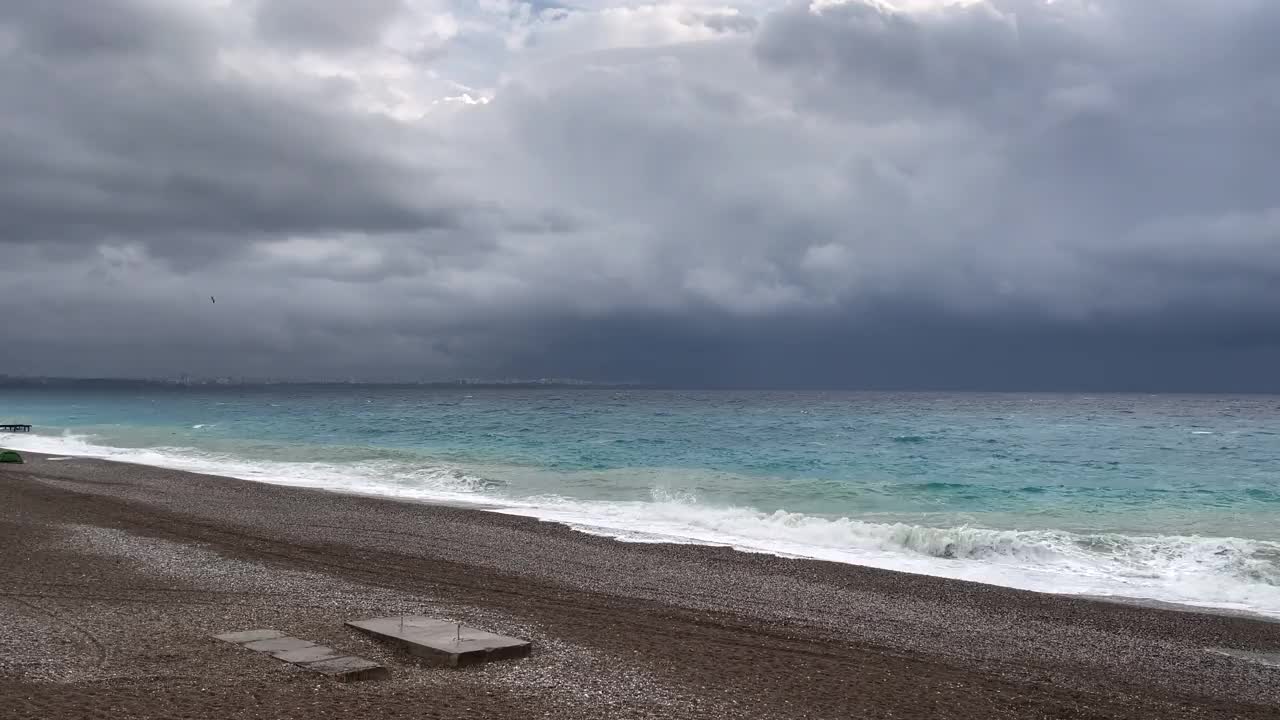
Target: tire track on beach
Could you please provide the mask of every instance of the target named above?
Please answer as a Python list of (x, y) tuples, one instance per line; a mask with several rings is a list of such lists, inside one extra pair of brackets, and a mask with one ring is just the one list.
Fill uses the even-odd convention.
[(93, 648), (95, 657), (93, 665), (94, 670), (99, 671), (105, 667), (110, 657), (109, 648), (91, 631), (77, 623), (68, 619), (59, 613), (51, 610), (41, 605), (10, 594), (0, 594), (0, 596), (8, 601), (47, 616), (52, 619), (55, 624), (69, 628), (87, 640), (89, 645)]
[[(535, 625), (556, 627), (555, 635), (575, 635), (588, 641), (605, 627), (611, 632), (696, 643), (707, 649), (727, 650), (785, 652), (795, 657), (836, 663), (851, 673), (863, 670), (878, 657), (890, 657), (921, 666), (922, 671), (935, 675), (943, 668), (952, 669), (956, 664), (924, 659), (881, 646), (860, 642), (856, 651), (863, 659), (852, 660), (849, 646), (838, 650), (827, 644), (833, 637), (797, 622), (787, 627), (791, 632), (744, 623), (733, 615), (720, 611), (675, 607), (654, 601), (602, 594), (606, 601), (624, 601), (638, 611), (643, 607), (654, 619), (645, 621), (640, 613), (621, 615), (607, 606), (597, 608), (583, 602), (585, 596), (597, 593), (546, 585), (551, 594), (531, 593), (527, 579), (520, 590), (506, 590), (501, 580), (494, 583), (462, 582), (455, 575), (445, 580), (438, 575), (439, 565), (455, 565), (454, 561), (400, 554), (395, 562), (380, 556), (372, 570), (367, 562), (347, 563), (331, 559), (351, 555), (348, 546), (307, 545), (215, 526), (209, 523), (177, 521), (145, 522), (127, 521), (127, 525), (145, 529), (168, 540), (227, 549), (233, 555), (260, 561), (265, 557), (293, 569), (339, 577), (374, 586), (414, 593), (421, 592), (422, 577), (430, 575), (433, 594), (443, 588), (476, 592), (469, 604), (492, 607), (494, 594), (520, 599), (529, 605), (514, 613)], [(471, 574), (475, 569), (459, 565), (455, 572)], [(740, 635), (743, 639), (726, 638), (726, 630)], [(194, 526), (204, 532), (195, 534), (184, 530)], [(680, 630), (672, 630), (673, 623), (680, 623)], [(240, 543), (248, 539), (252, 547)]]
[[(159, 587), (150, 587), (143, 586), (134, 588), (139, 592), (159, 592), (222, 595), (233, 595), (275, 597), (291, 597), (291, 593), (275, 592), (202, 589)], [(78, 588), (88, 588), (93, 586), (82, 583), (73, 583), (42, 581), (24, 581), (26, 584), (53, 587)]]
[[(352, 555), (349, 547), (341, 545), (310, 545), (254, 534), (242, 528), (232, 529), (188, 516), (163, 517), (169, 513), (159, 509), (149, 509), (145, 514), (134, 509), (132, 501), (57, 486), (55, 491), (93, 502), (95, 511), (100, 513), (107, 504), (120, 511), (111, 518), (118, 528), (179, 543), (224, 550), (223, 555), (261, 561), (275, 561), (290, 568), (356, 579), (368, 585), (420, 594), (425, 577), (433, 588), (445, 588), (470, 592), (491, 599), (494, 595), (523, 599), (530, 599), (527, 586), (523, 590), (509, 589), (511, 583), (500, 579), (481, 582), (458, 580), (476, 574), (474, 568), (441, 558), (406, 556), (414, 565), (391, 562), (385, 557), (369, 558), (365, 552), (351, 562), (339, 562), (332, 558)], [(576, 607), (575, 599), (551, 603), (568, 611)], [(448, 566), (448, 580), (441, 577), (442, 566)], [(607, 618), (608, 611), (586, 611)], [(389, 582), (388, 572), (394, 572), (395, 581)]]
[[(524, 578), (518, 591), (496, 571), (497, 579), (486, 583), (461, 580), (475, 574), (475, 568), (440, 558), (385, 552), (376, 558), (359, 557), (344, 563), (333, 558), (353, 556), (350, 545), (312, 545), (254, 534), (243, 529), (230, 529), (186, 517), (158, 522), (124, 520), (127, 525), (173, 541), (219, 548), (233, 556), (279, 563), (291, 569), (320, 573), (402, 592), (421, 593), (424, 577), (428, 577), (433, 598), (443, 590), (461, 591), (471, 598), (462, 602), (479, 607), (494, 606), (494, 595), (520, 600), (525, 607), (512, 613), (537, 626), (555, 625), (557, 635), (573, 635), (590, 640), (595, 627), (698, 644), (709, 649), (787, 652), (801, 657), (850, 664), (848, 639), (802, 622), (777, 620), (765, 627), (742, 621), (737, 615), (722, 610), (676, 606), (654, 600), (594, 592)], [(855, 652), (869, 656), (888, 656), (919, 665), (936, 674), (939, 668), (965, 668), (963, 663), (916, 657), (885, 645), (859, 640)], [(609, 604), (622, 602), (636, 612), (620, 616)], [(848, 666), (853, 671), (875, 661), (860, 660)], [(599, 596), (599, 608), (583, 601), (587, 596)], [(441, 566), (453, 566), (448, 578), (440, 577)], [(552, 621), (547, 618), (572, 615), (573, 621)], [(726, 629), (747, 639), (726, 639)], [(392, 531), (371, 530), (370, 534), (399, 535)], [(530, 592), (532, 586), (545, 588), (546, 593)], [(683, 625), (678, 632), (671, 629), (674, 622)], [(835, 650), (832, 642), (843, 643), (842, 650)], [(648, 613), (654, 621), (638, 619)], [(415, 535), (421, 539), (435, 541), (433, 537)]]
[[(267, 557), (291, 568), (341, 577), (384, 588), (419, 593), (424, 578), (429, 578), (433, 594), (444, 588), (472, 595), (471, 605), (492, 606), (496, 595), (536, 605), (517, 613), (529, 622), (545, 626), (547, 615), (574, 615), (570, 628), (589, 638), (591, 627), (626, 628), (626, 632), (698, 642), (711, 647), (795, 652), (805, 656), (833, 661), (845, 660), (844, 654), (832, 650), (794, 647), (796, 643), (811, 644), (815, 639), (796, 638), (793, 634), (764, 630), (737, 622), (735, 618), (720, 611), (679, 608), (655, 601), (604, 594), (600, 598), (652, 610), (657, 622), (640, 621), (637, 615), (620, 616), (612, 609), (583, 603), (584, 597), (598, 593), (541, 583), (525, 577), (518, 590), (500, 576), (486, 582), (465, 579), (475, 574), (475, 568), (440, 558), (399, 554), (388, 551), (378, 558), (358, 557), (349, 562), (336, 561), (334, 557), (352, 557), (352, 548), (344, 545), (310, 545), (256, 534), (243, 528), (229, 528), (188, 516), (162, 517), (168, 513), (154, 508), (142, 520), (130, 501), (57, 487), (60, 491), (114, 506), (122, 512), (115, 519), (127, 528), (180, 543), (219, 548), (230, 554), (260, 561)], [(727, 640), (721, 631), (734, 628), (750, 633), (752, 640)], [(672, 633), (669, 626), (674, 621), (686, 624), (680, 633)], [(548, 592), (531, 594), (531, 584)], [(714, 619), (699, 620), (699, 615), (712, 615)], [(442, 577), (442, 566), (446, 567), (448, 577)], [(435, 537), (417, 536), (433, 542)], [(689, 633), (690, 626), (699, 632)]]
[[(152, 598), (136, 597), (125, 597), (90, 595), (61, 595), (25, 593), (0, 592), (0, 597), (18, 599), (69, 600), (88, 602), (121, 603), (127, 604), (132, 603), (158, 606), (169, 605), (192, 605), (214, 607), (257, 607), (259, 604), (248, 602), (226, 602), (191, 600), (157, 600)], [(300, 604), (290, 602), (289, 607), (295, 609), (310, 609), (325, 610), (331, 607), (327, 605), (316, 605)], [(206, 591), (192, 591), (202, 593)]]
[[(307, 570), (341, 571), (345, 575), (358, 577), (364, 582), (403, 591), (419, 591), (424, 577), (429, 577), (433, 587), (509, 596), (529, 600), (528, 587), (518, 591), (507, 589), (510, 584), (500, 570), (490, 569), (497, 578), (488, 582), (469, 581), (465, 579), (475, 574), (475, 567), (436, 556), (408, 555), (383, 548), (381, 556), (375, 559), (366, 558), (363, 551), (352, 563), (336, 561), (332, 558), (353, 555), (351, 546), (328, 544), (312, 545), (252, 533), (245, 529), (231, 529), (191, 517), (179, 516), (171, 520), (142, 520), (135, 517), (118, 519), (130, 528), (179, 542), (214, 546), (260, 560), (265, 556), (292, 566), (300, 565)], [(579, 605), (581, 594), (594, 592), (557, 583), (548, 583), (524, 574), (522, 581), (542, 586), (557, 596), (568, 594), (574, 597), (560, 601), (543, 594), (539, 596), (547, 605), (584, 612)], [(308, 525), (300, 527), (325, 527), (359, 534), (421, 539), (427, 547), (439, 547), (442, 539), (438, 536), (346, 526)], [(92, 493), (84, 493), (58, 488), (66, 492), (119, 504), (122, 510), (132, 511), (131, 503)], [(608, 594), (604, 597), (651, 605), (669, 611), (669, 604), (646, 599)], [(561, 566), (574, 565), (581, 569), (580, 579), (585, 582), (592, 577), (592, 565), (586, 561), (577, 563), (561, 558)], [(472, 542), (455, 546), (472, 554), (485, 550), (502, 551), (505, 547), (497, 544), (486, 547)], [(454, 569), (447, 579), (440, 576), (441, 565)], [(702, 608), (681, 608), (691, 612), (721, 612)], [(397, 574), (399, 582), (388, 582), (388, 572)], [(686, 590), (682, 593), (688, 597), (700, 597)], [(366, 564), (376, 564), (377, 570), (366, 569)], [(162, 511), (153, 510), (148, 515), (153, 518)], [(765, 602), (747, 602), (768, 608)], [(399, 561), (390, 561), (388, 557), (397, 557)], [(653, 586), (653, 590), (670, 590)], [(600, 611), (602, 617), (609, 611)]]

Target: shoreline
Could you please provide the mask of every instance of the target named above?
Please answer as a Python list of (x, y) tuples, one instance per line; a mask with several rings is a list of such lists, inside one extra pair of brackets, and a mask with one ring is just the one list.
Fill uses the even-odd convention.
[(395, 496), (315, 486), (279, 484), (241, 478), (83, 455), (54, 456), (46, 453), (23, 452), (29, 455), (40, 457), (44, 460), (88, 460), (119, 465), (168, 470), (206, 477), (300, 489), (357, 498), (504, 515), (560, 527), (572, 532), (623, 544), (666, 546), (694, 546), (727, 550), (745, 555), (765, 555), (783, 560), (794, 560), (859, 568), (960, 583), (966, 583), (1053, 597), (1071, 598), (1167, 611), (1241, 618), (1280, 624), (1280, 618), (1249, 610), (1170, 602), (1148, 597), (1044, 592), (996, 584), (858, 564), (735, 546), (727, 543), (713, 543), (690, 538), (685, 542), (657, 540), (649, 541), (630, 540), (601, 533), (594, 533), (574, 527), (565, 521), (539, 518), (535, 515), (511, 512), (503, 505)]
[[(362, 492), (357, 489), (328, 487), (322, 484), (299, 484), (225, 475), (171, 465), (153, 465), (125, 459), (114, 459), (97, 455), (61, 454), (66, 457), (173, 471), (275, 486), (297, 488), (348, 496), (479, 511), (529, 519), (566, 528), (575, 532), (629, 544), (688, 545), (726, 549), (746, 554), (761, 554), (784, 559), (796, 559), (896, 572), (911, 575), (965, 582), (1063, 597), (1069, 597), (1170, 610), (1252, 618), (1280, 624), (1280, 615), (1245, 607), (1235, 607), (1165, 599), (1146, 595), (1127, 595), (1089, 591), (1067, 593), (1037, 588), (923, 571), (801, 554), (716, 540), (676, 535), (650, 534), (653, 539), (633, 539), (625, 529), (606, 525), (596, 526), (583, 522), (538, 516), (537, 508), (461, 499), (401, 496), (376, 492)], [(59, 457), (48, 452), (21, 450), (33, 456)], [(1226, 540), (1251, 540), (1247, 538), (1222, 538)]]
[[(1280, 670), (1205, 649), (1261, 653), (1280, 650), (1280, 624), (1259, 619), (1097, 601), (817, 560), (790, 559), (701, 545), (625, 543), (524, 516), (270, 484), (92, 459), (57, 461), (29, 452), (27, 465), (0, 468), (0, 525), (6, 581), (0, 600), (9, 612), (0, 627), (0, 699), (38, 698), (30, 717), (76, 717), (86, 692), (130, 709), (121, 716), (156, 717), (176, 714), (174, 703), (216, 701), (224, 717), (305, 716), (269, 706), (267, 696), (295, 697), (304, 688), (350, 716), (410, 717), (445, 703), (491, 717), (890, 717), (1273, 717), (1280, 708)], [(422, 668), (342, 629), (343, 619), (419, 611), (534, 640), (533, 658), (460, 673)], [(210, 645), (209, 633), (272, 626), (380, 660), (392, 668), (393, 680), (349, 686), (327, 685)], [(245, 705), (245, 685), (257, 688), (258, 704)]]

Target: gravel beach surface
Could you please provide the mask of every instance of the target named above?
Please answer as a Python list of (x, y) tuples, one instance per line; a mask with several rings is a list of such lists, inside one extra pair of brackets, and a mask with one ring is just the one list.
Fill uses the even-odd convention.
[[(817, 561), (786, 559), (703, 546), (623, 543), (518, 516), (337, 494), (81, 458), (55, 460), (27, 453), (28, 464), (0, 469), (0, 717), (19, 718), (1264, 718), (1280, 718), (1280, 668), (1252, 661), (1250, 653), (1280, 653), (1280, 623), (1253, 618), (1049, 595)], [(532, 657), (460, 670), (429, 668), (342, 625), (345, 620), (402, 613), (428, 615), (534, 641)], [(210, 638), (212, 634), (268, 627), (381, 662), (392, 671), (389, 680), (342, 684)]]

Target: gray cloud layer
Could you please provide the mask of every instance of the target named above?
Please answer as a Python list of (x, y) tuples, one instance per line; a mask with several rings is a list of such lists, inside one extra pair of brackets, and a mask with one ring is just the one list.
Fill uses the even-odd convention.
[[(0, 302), (26, 336), (0, 349), (0, 372), (134, 375), (196, 373), (389, 379), (551, 374), (697, 384), (1280, 390), (1271, 368), (1280, 364), (1280, 48), (1280, 6), (1264, 0), (1077, 1), (997, 0), (900, 12), (865, 3), (760, 7), (600, 6), (574, 10), (515, 4), (484, 18), (424, 0), (232, 2), (105, 0), (85, 6), (0, 0), (0, 250)], [(492, 73), (489, 103), (448, 76)]]

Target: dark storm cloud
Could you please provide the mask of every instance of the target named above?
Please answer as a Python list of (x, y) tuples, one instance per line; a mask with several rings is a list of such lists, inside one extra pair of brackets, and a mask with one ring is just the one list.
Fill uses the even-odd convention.
[(1127, 318), (1096, 318), (1086, 323), (1048, 323), (1033, 312), (1003, 314), (999, 319), (949, 316), (932, 307), (880, 306), (859, 322), (842, 315), (793, 314), (765, 319), (712, 314), (695, 319), (685, 315), (622, 315), (607, 323), (579, 322), (558, 325), (553, 335), (528, 344), (497, 371), (549, 376), (564, 374), (595, 380), (631, 379), (689, 387), (722, 388), (927, 390), (932, 389), (1127, 392), (1280, 392), (1280, 381), (1270, 369), (1280, 363), (1280, 330), (1267, 313), (1254, 313), (1225, 322), (1214, 309), (1183, 307), (1146, 318), (1147, 324), (1137, 329)]
[(233, 248), (267, 234), (348, 231), (367, 233), (457, 227), (464, 211), (434, 194), (435, 174), (404, 153), (404, 148), (430, 141), (392, 122), (346, 111), (347, 91), (340, 81), (293, 85), (240, 75), (216, 64), (217, 38), (163, 3), (116, 0), (74, 7), (65, 3), (6, 2), (0, 20), (15, 40), (0, 64), (0, 84), (6, 107), (0, 126), (0, 163), (5, 175), (0, 191), (1, 242), (16, 243), (139, 241), (161, 256), (181, 256), (186, 249)]
[(144, 0), (108, 0), (84, 4), (7, 0), (3, 5), (4, 27), (16, 35), (22, 47), (38, 56), (85, 61), (117, 58), (144, 53), (161, 53), (182, 55), (208, 41), (207, 32), (185, 14), (161, 3)]
[[(514, 5), (495, 14), (515, 26), (491, 28), (465, 4), (429, 19), (425, 3), (232, 0), (226, 4), (124, 0), (73, 6), (0, 1), (0, 241), (8, 246), (0, 297), (30, 325), (27, 340), (0, 353), (0, 372), (99, 374), (195, 373), (387, 379), (487, 375), (563, 375), (705, 385), (1280, 390), (1268, 369), (1280, 356), (1280, 156), (1279, 5), (1261, 0), (1056, 2), (996, 0), (899, 13), (871, 3), (793, 4), (760, 14), (659, 7), (572, 8), (547, 19)], [(451, 60), (471, 70), (495, 63), (493, 101), (484, 105), (446, 80)], [(518, 45), (537, 53), (537, 62), (450, 54)]]

